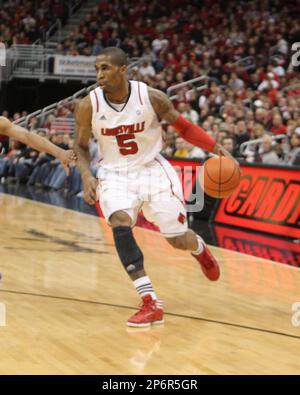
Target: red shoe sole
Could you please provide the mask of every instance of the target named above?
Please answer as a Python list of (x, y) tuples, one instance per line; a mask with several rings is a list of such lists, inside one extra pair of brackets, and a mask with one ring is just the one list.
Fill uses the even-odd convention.
[(141, 327), (139, 328), (146, 327), (150, 327), (152, 325), (160, 325), (164, 324), (164, 320), (156, 320), (158, 321), (154, 321), (150, 323), (151, 322), (147, 323), (137, 323), (129, 322), (128, 320), (127, 325), (127, 326), (132, 327)]

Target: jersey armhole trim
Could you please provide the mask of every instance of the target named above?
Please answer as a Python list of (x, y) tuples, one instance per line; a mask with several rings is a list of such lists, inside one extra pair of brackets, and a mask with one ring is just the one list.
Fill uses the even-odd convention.
[(98, 97), (95, 90), (93, 90), (94, 96), (95, 94), (96, 104), (96, 112), (99, 112), (99, 102)]
[(143, 104), (140, 91), (140, 83), (138, 80), (138, 94), (141, 105), (143, 105)]
[(151, 100), (149, 94), (148, 86), (145, 83), (145, 100), (148, 106), (153, 112), (156, 116), (158, 121), (159, 121), (159, 119), (158, 115), (154, 109), (153, 104), (152, 106)]

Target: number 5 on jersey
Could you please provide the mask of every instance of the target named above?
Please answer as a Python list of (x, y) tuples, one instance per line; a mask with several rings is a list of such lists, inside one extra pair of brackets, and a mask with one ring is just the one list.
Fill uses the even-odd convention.
[(135, 141), (131, 141), (135, 139), (135, 136), (132, 132), (131, 134), (127, 134), (121, 135), (116, 136), (117, 141), (119, 148), (119, 152), (123, 155), (132, 155), (137, 153), (138, 151), (138, 147), (136, 142)]

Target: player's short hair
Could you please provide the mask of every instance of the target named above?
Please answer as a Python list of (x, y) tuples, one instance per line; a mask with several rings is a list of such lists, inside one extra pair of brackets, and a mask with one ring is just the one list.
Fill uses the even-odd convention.
[(124, 65), (126, 65), (127, 67), (128, 62), (126, 53), (120, 48), (116, 47), (108, 47), (104, 49), (103, 49), (100, 55), (103, 55), (110, 56), (111, 62), (115, 65), (120, 67)]

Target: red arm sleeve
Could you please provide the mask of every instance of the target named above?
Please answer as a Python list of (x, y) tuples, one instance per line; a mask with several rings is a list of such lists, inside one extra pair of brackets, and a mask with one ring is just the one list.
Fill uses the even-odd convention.
[(208, 151), (213, 152), (216, 141), (210, 136), (199, 126), (192, 123), (187, 120), (181, 115), (170, 125), (175, 128), (182, 137), (187, 141), (194, 145), (204, 149)]

